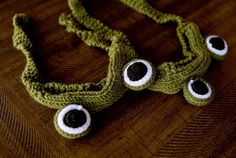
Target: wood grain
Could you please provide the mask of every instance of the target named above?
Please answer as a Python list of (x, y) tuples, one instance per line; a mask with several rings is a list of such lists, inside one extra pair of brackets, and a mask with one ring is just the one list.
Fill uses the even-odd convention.
[[(205, 75), (206, 79), (215, 87), (216, 97), (212, 103), (202, 108), (195, 108), (186, 103), (181, 93), (174, 95), (167, 95), (146, 90), (139, 92), (128, 91), (125, 96), (109, 108), (94, 115), (94, 126), (92, 132), (87, 136), (77, 140), (68, 140), (59, 136), (53, 126), (53, 117), (56, 110), (49, 109), (34, 101), (28, 94), (21, 82), (20, 77), (25, 65), (25, 59), (23, 55), (13, 48), (11, 38), (13, 31), (12, 18), (15, 13), (23, 12), (31, 16), (34, 20), (33, 34), (37, 47), (37, 61), (40, 65), (45, 80), (67, 83), (75, 83), (96, 82), (105, 77), (108, 63), (107, 53), (100, 49), (88, 47), (74, 35), (68, 33), (58, 23), (58, 16), (63, 12), (70, 11), (65, 0), (52, 0), (48, 1), (38, 0), (31, 1), (23, 0), (0, 0), (0, 158), (22, 158), (26, 157), (35, 158), (58, 157), (67, 158), (79, 157), (100, 158), (108, 157), (130, 158), (172, 157), (203, 158), (211, 157), (218, 158), (234, 158), (236, 151), (236, 109), (235, 105), (236, 99), (236, 34), (235, 30), (236, 24), (236, 1), (232, 0), (201, 1), (197, 0), (169, 0), (148, 0), (154, 7), (161, 11), (180, 15), (198, 25), (203, 35), (216, 34), (223, 36), (230, 46), (229, 54), (226, 60), (222, 62), (213, 62)], [(148, 59), (156, 66), (165, 61), (176, 61), (182, 58), (180, 45), (175, 32), (175, 26), (169, 24), (161, 26), (144, 16), (134, 11), (116, 0), (93, 0), (85, 2), (88, 10), (92, 15), (111, 27), (124, 32), (129, 38), (141, 58)]]

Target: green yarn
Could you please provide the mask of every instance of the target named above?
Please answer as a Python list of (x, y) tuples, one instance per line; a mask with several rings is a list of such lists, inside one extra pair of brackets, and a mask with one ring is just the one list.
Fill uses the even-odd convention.
[[(59, 83), (43, 83), (37, 82), (38, 77), (38, 71), (34, 62), (31, 56), (32, 43), (24, 31), (24, 27), (27, 23), (29, 21), (27, 16), (22, 14), (14, 16), (14, 32), (13, 39), (14, 45), (17, 49), (22, 51), (26, 55), (27, 61), (26, 68), (23, 73), (22, 78), (23, 83), (25, 84), (32, 97), (41, 103), (52, 108), (59, 108), (64, 105), (73, 102), (83, 104), (91, 111), (98, 111), (112, 104), (122, 96), (126, 90), (122, 82), (121, 73), (124, 66), (126, 64), (137, 56), (129, 41), (123, 33), (112, 30), (96, 19), (90, 17), (83, 6), (81, 1), (75, 0), (69, 0), (69, 4), (72, 14), (62, 14), (59, 19), (59, 23), (66, 27), (67, 31), (78, 35), (87, 45), (101, 48), (109, 52), (108, 54), (110, 63), (109, 65), (107, 78), (96, 84), (91, 83), (83, 84), (77, 84), (67, 85)], [(156, 67), (157, 74), (157, 79), (151, 84), (147, 88), (154, 91), (162, 92), (168, 94), (175, 94), (182, 90), (186, 80), (193, 76), (202, 76), (208, 68), (211, 61), (211, 54), (206, 47), (203, 39), (196, 25), (176, 15), (161, 13), (150, 6), (146, 1), (140, 0), (120, 0), (125, 4), (135, 9), (135, 10), (148, 16), (158, 23), (162, 24), (172, 21), (178, 24), (176, 31), (182, 47), (182, 51), (185, 58), (177, 62), (165, 62)], [(83, 25), (89, 30), (82, 30), (79, 25)], [(118, 93), (117, 89), (121, 89)]]
[(213, 100), (215, 93), (214, 89), (210, 83), (209, 83), (205, 80), (201, 78), (197, 78), (200, 80), (206, 83), (211, 87), (212, 93), (210, 97), (205, 99), (200, 99), (195, 97), (189, 92), (188, 87), (188, 82), (185, 83), (183, 89), (183, 93), (186, 100), (191, 104), (199, 107), (202, 106), (206, 105), (207, 104)]
[(212, 53), (213, 54), (211, 54), (214, 59), (219, 61), (224, 60), (227, 56), (228, 55), (222, 56)]
[[(214, 35), (210, 35), (206, 37), (205, 44), (206, 46), (209, 50), (210, 51), (213, 58), (214, 59), (218, 61), (223, 60), (227, 57), (228, 46), (225, 40), (220, 37), (221, 36)], [(216, 48), (214, 47), (218, 47), (221, 49)]]
[[(82, 133), (74, 134), (67, 133), (60, 128), (57, 121), (58, 115), (61, 111), (63, 108), (63, 107), (57, 111), (54, 117), (54, 126), (58, 132), (60, 134), (66, 138), (71, 139), (73, 139), (85, 136), (86, 135), (90, 132), (92, 128), (92, 124), (91, 123), (87, 130), (83, 131)], [(65, 108), (67, 106), (66, 104)]]
[[(73, 84), (67, 84), (52, 82), (42, 82), (40, 79), (39, 71), (33, 57), (33, 53), (35, 53), (34, 47), (27, 31), (27, 27), (30, 23), (30, 18), (24, 14), (16, 14), (13, 19), (14, 32), (13, 37), (13, 43), (14, 47), (22, 52), (26, 58), (26, 65), (22, 75), (22, 81), (32, 98), (44, 105), (50, 108), (59, 109), (69, 104), (79, 104), (92, 113), (97, 112), (111, 105), (122, 97), (128, 89), (137, 90), (147, 89), (168, 94), (174, 94), (183, 90), (185, 99), (191, 104), (198, 106), (202, 106), (208, 103), (213, 99), (214, 93), (213, 87), (209, 84), (213, 94), (208, 99), (200, 99), (193, 96), (188, 90), (187, 83), (191, 77), (200, 77), (201, 81), (208, 83), (202, 77), (208, 68), (211, 62), (211, 52), (208, 50), (203, 38), (201, 35), (197, 25), (176, 15), (163, 13), (158, 11), (143, 0), (120, 0), (121, 2), (152, 19), (159, 24), (163, 24), (174, 21), (177, 25), (176, 32), (182, 47), (183, 59), (177, 62), (164, 62), (153, 69), (156, 71), (148, 82), (143, 85), (135, 87), (128, 85), (123, 81), (124, 79), (123, 73), (124, 69), (132, 60), (137, 59), (137, 55), (133, 47), (126, 36), (121, 32), (111, 29), (96, 19), (89, 16), (81, 1), (77, 0), (67, 0), (72, 13), (62, 13), (59, 19), (59, 24), (66, 27), (67, 31), (75, 34), (84, 42), (89, 46), (101, 48), (108, 52), (109, 62), (106, 78), (97, 83)], [(67, 138), (77, 138), (85, 135), (89, 132), (90, 128), (82, 133), (71, 135), (61, 130), (56, 120), (60, 109), (55, 115), (54, 121), (55, 127), (59, 133)], [(225, 57), (214, 55), (212, 56), (218, 59), (224, 59)]]
[[(149, 63), (153, 71), (153, 74), (152, 74), (150, 79), (144, 84), (140, 86), (132, 86), (128, 84), (125, 82), (124, 83), (126, 86), (127, 87), (132, 90), (137, 91), (143, 90), (149, 87), (155, 80), (156, 76), (156, 72), (154, 67), (149, 61), (145, 60), (144, 61), (148, 63)], [(123, 71), (124, 73), (125, 69), (130, 63), (138, 61), (140, 59), (135, 59), (127, 63), (124, 67)]]
[[(60, 24), (66, 26), (67, 31), (77, 34), (84, 42), (90, 46), (99, 47), (107, 51), (108, 51), (109, 63), (107, 77), (103, 79), (98, 83), (74, 84), (67, 84), (52, 82), (48, 82), (44, 83), (40, 82), (39, 72), (32, 56), (33, 50), (33, 44), (24, 30), (30, 22), (29, 17), (24, 14), (16, 14), (13, 19), (14, 32), (13, 39), (13, 45), (26, 56), (26, 65), (22, 75), (22, 81), (31, 96), (40, 103), (51, 108), (59, 109), (65, 105), (72, 103), (77, 103), (81, 104), (88, 109), (89, 112), (97, 112), (111, 105), (124, 95), (127, 89), (123, 83), (122, 74), (123, 66), (132, 59), (136, 58), (136, 54), (132, 46), (124, 34), (120, 32), (112, 30), (105, 26), (97, 20), (89, 17), (83, 10), (80, 12), (76, 12), (73, 5), (74, 3), (70, 3), (72, 11), (75, 17), (70, 14), (62, 14), (59, 19)], [(90, 31), (80, 29), (80, 24), (85, 26)], [(81, 5), (79, 9), (82, 9)]]
[(211, 61), (211, 55), (204, 43), (204, 41), (199, 31), (198, 27), (194, 24), (176, 15), (169, 14), (165, 14), (157, 11), (149, 5), (146, 1), (142, 0), (119, 0), (139, 12), (144, 14), (153, 19), (157, 23), (162, 24), (170, 22), (176, 22), (178, 25), (176, 29), (177, 35), (179, 39), (182, 46), (182, 51), (185, 58), (177, 62), (165, 62), (158, 66), (156, 69), (158, 73), (157, 80), (147, 88), (153, 91), (157, 91), (162, 92), (168, 94), (173, 94), (177, 93), (183, 89), (183, 85), (190, 77), (195, 76), (201, 76), (205, 73), (209, 66)]

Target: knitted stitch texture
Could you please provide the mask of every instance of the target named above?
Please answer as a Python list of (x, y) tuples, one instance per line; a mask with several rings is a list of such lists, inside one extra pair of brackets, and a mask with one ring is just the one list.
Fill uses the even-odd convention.
[[(40, 78), (38, 70), (31, 53), (35, 53), (33, 46), (33, 44), (29, 38), (26, 28), (30, 21), (29, 17), (24, 14), (16, 14), (13, 19), (14, 32), (13, 37), (13, 45), (25, 55), (26, 59), (26, 65), (22, 75), (22, 81), (29, 93), (35, 100), (48, 107), (58, 109), (65, 105), (72, 103), (77, 103), (81, 104), (88, 109), (89, 112), (97, 112), (111, 105), (121, 97), (127, 90), (126, 86), (123, 84), (122, 73), (123, 67), (132, 59), (136, 58), (136, 54), (132, 46), (124, 34), (110, 29), (99, 21), (89, 16), (79, 1), (69, 1), (69, 5), (72, 11), (72, 14), (62, 14), (59, 19), (60, 24), (66, 26), (68, 32), (74, 33), (86, 43), (87, 45), (101, 48), (108, 52), (109, 62), (107, 77), (103, 79), (98, 83), (74, 84), (69, 84), (69, 85), (61, 83), (51, 82), (44, 83), (40, 82)], [(86, 27), (89, 30), (83, 30), (80, 28), (80, 24)]]
[[(76, 33), (84, 42), (90, 46), (99, 47), (109, 52), (108, 53), (110, 63), (109, 64), (107, 77), (98, 83), (74, 84), (68, 85), (54, 82), (44, 83), (39, 82), (39, 76), (38, 71), (31, 54), (33, 50), (33, 45), (25, 32), (24, 27), (29, 22), (29, 18), (23, 14), (17, 14), (14, 18), (14, 33), (13, 38), (14, 46), (25, 54), (27, 61), (26, 67), (22, 75), (22, 80), (32, 97), (39, 102), (52, 108), (59, 108), (69, 103), (80, 103), (86, 106), (90, 112), (96, 112), (112, 104), (120, 98), (125, 92), (127, 90), (123, 83), (121, 73), (124, 66), (126, 64), (132, 59), (138, 57), (129, 41), (123, 33), (110, 29), (98, 20), (90, 17), (83, 6), (81, 1), (77, 0), (69, 0), (68, 3), (73, 14), (62, 14), (59, 19), (59, 24), (66, 26), (68, 32)], [(144, 14), (153, 19), (156, 23), (163, 24), (169, 22), (176, 22), (177, 24), (176, 32), (182, 46), (182, 51), (185, 58), (177, 62), (165, 62), (156, 67), (157, 75), (154, 82), (147, 87), (150, 90), (162, 92), (168, 94), (173, 94), (182, 90), (186, 81), (191, 77), (198, 76), (203, 76), (210, 64), (211, 60), (211, 54), (206, 47), (203, 39), (197, 26), (193, 23), (188, 21), (177, 15), (161, 13), (148, 4), (145, 0), (122, 0), (120, 1), (139, 12)], [(84, 26), (89, 30), (84, 30), (80, 28), (80, 24)]]
[(199, 107), (202, 106), (203, 106), (212, 101), (214, 97), (215, 93), (214, 89), (211, 84), (210, 84), (205, 80), (201, 78), (198, 78), (202, 81), (206, 83), (210, 86), (212, 92), (211, 93), (211, 97), (205, 99), (201, 99), (193, 96), (190, 92), (188, 88), (188, 84), (186, 81), (183, 88), (183, 93), (186, 100), (191, 104)]
[[(125, 82), (124, 83), (126, 86), (127, 87), (132, 90), (137, 91), (139, 91), (147, 88), (148, 87), (155, 81), (156, 75), (155, 67), (148, 61), (142, 59), (144, 61), (150, 64), (151, 68), (152, 68), (153, 72), (149, 80), (150, 81), (148, 81), (144, 84), (140, 86), (132, 86), (128, 84)], [(133, 60), (126, 64), (126, 65), (123, 70), (124, 73), (126, 67), (127, 66), (131, 63), (139, 61), (140, 59), (135, 59)], [(123, 76), (124, 78), (124, 75)]]
[[(40, 79), (39, 71), (33, 57), (33, 53), (35, 53), (34, 46), (29, 37), (26, 29), (30, 22), (30, 18), (24, 14), (16, 14), (13, 19), (14, 32), (13, 37), (13, 45), (25, 55), (26, 59), (26, 65), (22, 75), (22, 81), (31, 96), (40, 103), (51, 108), (59, 109), (64, 107), (69, 104), (78, 104), (83, 106), (91, 113), (97, 112), (111, 105), (123, 96), (127, 89), (127, 87), (133, 90), (141, 90), (145, 88), (154, 91), (162, 92), (168, 94), (173, 94), (177, 93), (183, 89), (185, 99), (191, 104), (197, 106), (201, 106), (210, 102), (214, 96), (214, 89), (208, 82), (201, 78), (208, 68), (211, 62), (211, 53), (207, 48), (198, 28), (195, 24), (186, 20), (179, 16), (171, 14), (166, 14), (156, 10), (144, 0), (120, 0), (120, 1), (141, 13), (146, 15), (152, 19), (158, 24), (162, 24), (174, 21), (177, 25), (176, 31), (182, 47), (183, 59), (177, 62), (164, 62), (156, 67), (154, 71), (149, 81), (138, 87), (127, 85), (124, 80), (123, 72), (125, 68), (131, 61), (135, 61), (137, 57), (133, 47), (125, 35), (121, 32), (111, 29), (96, 19), (89, 16), (81, 1), (77, 0), (67, 0), (72, 13), (63, 13), (59, 18), (59, 23), (66, 27), (67, 31), (75, 34), (88, 45), (92, 47), (99, 47), (108, 52), (109, 61), (107, 77), (96, 83), (74, 84), (67, 84), (52, 82), (42, 82)], [(198, 98), (192, 95), (188, 88), (188, 81), (192, 78), (196, 78), (208, 85), (210, 94), (208, 98)], [(90, 128), (81, 133), (75, 134), (69, 134), (62, 130), (57, 123), (58, 111), (54, 120), (55, 126), (59, 133), (68, 138), (77, 138), (85, 135), (89, 132)], [(226, 56), (219, 56), (218, 59), (224, 59)]]
[(193, 23), (186, 20), (176, 15), (170, 14), (165, 14), (158, 11), (151, 6), (144, 0), (120, 0), (120, 1), (134, 9), (139, 12), (146, 15), (151, 18), (157, 23), (162, 24), (170, 22), (176, 22), (177, 24), (176, 32), (182, 46), (182, 51), (185, 58), (177, 62), (164, 62), (157, 67), (156, 69), (158, 72), (157, 80), (147, 88), (151, 90), (162, 92), (168, 94), (172, 94), (177, 93), (183, 89), (183, 86), (186, 80), (193, 76), (201, 76), (205, 73), (209, 66), (211, 62), (211, 54), (204, 44), (204, 41), (197, 26)]

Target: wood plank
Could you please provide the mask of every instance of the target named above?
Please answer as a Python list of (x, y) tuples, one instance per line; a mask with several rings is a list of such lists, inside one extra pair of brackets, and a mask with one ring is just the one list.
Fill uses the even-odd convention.
[[(33, 28), (34, 32), (33, 36), (36, 42), (37, 60), (41, 65), (44, 80), (66, 83), (75, 83), (96, 82), (106, 76), (108, 62), (107, 53), (101, 49), (89, 47), (74, 35), (67, 33), (64, 27), (58, 25), (58, 16), (63, 12), (69, 12), (66, 0), (52, 0), (48, 1), (38, 0), (31, 1), (1, 0), (0, 5), (0, 157), (6, 158), (21, 157), (70, 157), (97, 158), (112, 157), (127, 158), (176, 157), (197, 157), (234, 158), (236, 149), (236, 137), (235, 133), (236, 127), (236, 109), (234, 105), (236, 101), (236, 37), (235, 29), (236, 25), (236, 0), (208, 0), (204, 1), (194, 0), (190, 1), (184, 0), (158, 0), (148, 0), (153, 6), (159, 10), (180, 15), (198, 25), (203, 35), (216, 34), (223, 36), (229, 43), (229, 54), (226, 60), (222, 62), (213, 62), (204, 77), (213, 85), (216, 91), (216, 96), (213, 102), (206, 107), (198, 108), (191, 106), (185, 101), (181, 93), (174, 95), (167, 95), (146, 90), (139, 92), (128, 91), (123, 98), (109, 108), (94, 115), (94, 126), (92, 132), (85, 137), (75, 140), (68, 140), (58, 135), (53, 126), (53, 118), (56, 111), (43, 106), (32, 99), (21, 82), (20, 77), (25, 65), (25, 59), (23, 55), (12, 47), (12, 18), (15, 13), (22, 12), (26, 13), (32, 17), (34, 22)], [(90, 14), (113, 28), (124, 32), (134, 46), (140, 58), (148, 59), (156, 66), (165, 61), (176, 61), (182, 58), (181, 47), (175, 32), (175, 25), (160, 26), (147, 17), (136, 12), (116, 0), (94, 0), (85, 2)]]

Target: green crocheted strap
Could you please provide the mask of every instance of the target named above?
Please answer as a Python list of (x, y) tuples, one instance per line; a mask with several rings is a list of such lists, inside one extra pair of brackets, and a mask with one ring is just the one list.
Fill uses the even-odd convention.
[(70, 8), (73, 15), (77, 21), (81, 24), (85, 26), (89, 29), (93, 30), (97, 32), (102, 32), (104, 33), (109, 32), (106, 34), (111, 34), (111, 32), (118, 32), (111, 29), (99, 21), (99, 20), (92, 17), (88, 14), (86, 10), (82, 4), (83, 1), (81, 0), (68, 0), (68, 4)]
[(183, 89), (183, 85), (190, 77), (195, 76), (201, 76), (205, 73), (209, 66), (211, 61), (211, 56), (204, 43), (204, 41), (197, 26), (195, 24), (188, 21), (176, 15), (162, 13), (158, 11), (150, 5), (144, 0), (120, 0), (120, 1), (134, 9), (139, 12), (146, 15), (151, 18), (157, 23), (161, 24), (169, 22), (176, 22), (177, 24), (176, 32), (182, 46), (182, 52), (185, 58), (177, 62), (164, 62), (155, 69), (158, 71), (158, 75), (156, 81), (148, 87), (148, 89), (165, 93), (169, 94), (173, 94), (178, 92)]
[(128, 6), (132, 8), (138, 12), (146, 15), (151, 18), (156, 22), (160, 24), (161, 24), (172, 21), (181, 24), (184, 19), (182, 17), (172, 14), (163, 13), (157, 10), (150, 5), (144, 0), (119, 0)]
[[(86, 10), (82, 5), (82, 1), (76, 0), (69, 0), (68, 3), (72, 13), (68, 14), (63, 13), (60, 17), (58, 22), (62, 25), (66, 26), (68, 32), (72, 32), (78, 35), (87, 45), (92, 46), (97, 46), (108, 51), (109, 51), (111, 40), (112, 40), (114, 36), (121, 38), (125, 40), (127, 39), (123, 33), (113, 30), (106, 26), (98, 20), (94, 18), (89, 16)], [(79, 25), (83, 25), (83, 28), (87, 28), (85, 29), (81, 29)]]
[[(72, 10), (72, 14), (62, 14), (59, 20), (62, 25), (66, 26), (68, 31), (75, 33), (87, 44), (91, 46), (96, 46), (108, 51), (109, 61), (107, 76), (98, 83), (74, 84), (68, 84), (49, 82), (44, 83), (40, 81), (40, 78), (37, 67), (31, 53), (35, 53), (32, 43), (26, 31), (27, 26), (30, 22), (29, 17), (24, 14), (16, 14), (13, 19), (14, 32), (13, 39), (13, 45), (26, 56), (26, 66), (22, 75), (22, 81), (29, 93), (35, 100), (48, 107), (57, 109), (71, 103), (78, 103), (82, 105), (91, 112), (97, 112), (111, 105), (121, 97), (128, 90), (123, 83), (122, 75), (122, 71), (125, 64), (132, 59), (136, 58), (137, 56), (133, 48), (124, 34), (120, 32), (110, 30), (99, 21), (89, 17), (78, 1), (73, 0), (68, 2)], [(81, 24), (87, 28), (87, 30), (82, 30), (80, 26)], [(75, 17), (71, 15), (75, 15)]]

